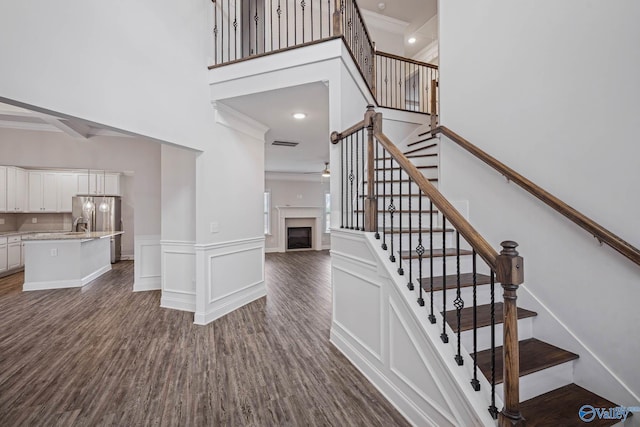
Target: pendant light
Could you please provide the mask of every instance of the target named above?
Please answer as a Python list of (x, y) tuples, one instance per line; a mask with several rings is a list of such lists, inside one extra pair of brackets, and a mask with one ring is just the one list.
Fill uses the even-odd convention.
[(322, 172), (322, 177), (330, 177), (330, 171), (328, 167), (329, 163), (327, 162), (325, 162), (325, 168)]
[[(92, 200), (88, 198), (83, 205), (83, 211), (89, 213), (93, 211), (95, 207), (95, 206)], [(89, 195), (90, 191), (90, 169), (88, 169), (87, 176), (87, 192)]]
[(102, 201), (99, 206), (99, 211), (102, 212), (108, 212), (109, 210), (109, 204), (107, 203), (105, 198), (106, 194), (106, 171), (103, 170), (103, 196)]

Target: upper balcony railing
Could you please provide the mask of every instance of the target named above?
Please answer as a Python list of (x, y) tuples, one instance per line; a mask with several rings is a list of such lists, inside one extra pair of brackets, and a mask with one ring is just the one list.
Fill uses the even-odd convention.
[(438, 99), (429, 95), (431, 90), (437, 91), (438, 67), (433, 65), (386, 53), (377, 52), (358, 6), (355, 0), (213, 0), (213, 63), (209, 68), (336, 38), (342, 38), (368, 87), (379, 106), (431, 114), (438, 108), (427, 100)]

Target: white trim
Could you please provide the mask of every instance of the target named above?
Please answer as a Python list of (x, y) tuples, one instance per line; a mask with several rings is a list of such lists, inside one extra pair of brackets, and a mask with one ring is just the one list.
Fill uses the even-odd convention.
[[(134, 279), (133, 292), (156, 290), (161, 290), (161, 252), (160, 235), (136, 235), (134, 238), (134, 252), (135, 256), (134, 269)], [(142, 274), (144, 263), (148, 261), (143, 259), (142, 254), (142, 247), (152, 247), (157, 245), (160, 255), (160, 259), (156, 260), (159, 268), (158, 274)]]
[(256, 139), (264, 143), (265, 141), (265, 135), (268, 131), (269, 127), (257, 121), (218, 101), (212, 101), (212, 104), (215, 111), (215, 121), (216, 123)]
[(195, 301), (186, 301), (182, 299), (178, 298), (173, 298), (170, 296), (162, 295), (160, 302), (160, 307), (169, 309), (178, 310), (182, 311), (195, 312), (196, 308)]
[[(207, 257), (208, 273), (208, 277), (213, 277), (213, 272), (211, 268), (211, 260), (218, 257), (232, 255), (238, 253), (242, 253), (247, 252), (253, 250), (258, 250), (262, 251), (264, 248), (263, 246), (255, 246), (226, 252), (222, 252), (210, 255)], [(243, 291), (260, 283), (264, 283), (265, 278), (264, 275), (264, 256), (262, 259), (262, 274), (260, 279), (242, 288), (237, 289), (218, 297), (208, 299), (208, 304), (214, 304), (221, 300), (229, 297)]]
[(194, 318), (194, 324), (199, 325), (205, 325), (237, 309), (266, 295), (266, 287), (263, 281), (255, 284), (248, 288), (244, 288), (241, 296), (236, 293), (236, 297), (228, 300), (211, 308), (205, 314), (195, 313)]
[(416, 54), (411, 58), (419, 61), (429, 63), (434, 59), (439, 57), (439, 45), (438, 40), (434, 40)]
[(437, 424), (417, 405), (397, 387), (387, 377), (356, 350), (342, 334), (340, 329), (332, 327), (330, 333), (330, 341), (369, 381), (403, 416), (407, 420), (414, 425), (436, 426)]
[(520, 289), (527, 293), (554, 321), (570, 335), (581, 348), (579, 352), (581, 360), (585, 358), (585, 354), (594, 359), (621, 387), (636, 401), (640, 402), (640, 396), (633, 392), (633, 390), (616, 374), (596, 355), (594, 351), (590, 348), (563, 322), (538, 298), (525, 286), (521, 286)]
[(265, 242), (265, 236), (259, 236), (261, 237), (256, 237), (227, 241), (223, 242), (194, 244), (195, 251), (203, 251), (227, 247), (232, 246), (245, 244), (252, 243)]
[(405, 21), (384, 15), (365, 9), (360, 9), (362, 15), (368, 27), (374, 27), (396, 34), (404, 36), (405, 29), (409, 26), (410, 23)]
[(111, 264), (104, 266), (81, 279), (67, 280), (48, 281), (30, 282), (25, 282), (23, 285), (23, 291), (47, 290), (58, 289), (82, 287), (84, 286), (111, 270)]

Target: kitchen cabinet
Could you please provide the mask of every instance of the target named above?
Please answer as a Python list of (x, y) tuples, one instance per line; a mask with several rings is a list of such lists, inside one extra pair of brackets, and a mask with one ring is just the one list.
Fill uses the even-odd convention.
[(7, 167), (3, 166), (0, 166), (0, 212), (7, 212)]
[(7, 265), (7, 249), (8, 251), (7, 238), (5, 237), (0, 237), (0, 273), (3, 273), (8, 270)]
[(28, 171), (28, 212), (55, 212), (59, 211), (58, 206), (59, 195), (58, 182), (59, 175), (54, 172)]
[(120, 195), (120, 175), (115, 173), (109, 173), (105, 174), (97, 172), (99, 173), (90, 173), (88, 178), (87, 174), (78, 174), (78, 194), (87, 195), (100, 195), (104, 194), (109, 195)]
[(21, 244), (22, 246), (21, 240), (17, 242), (7, 244), (7, 267), (9, 270), (21, 267)]
[(72, 197), (77, 194), (77, 174), (73, 173), (60, 173), (58, 176), (58, 212), (72, 212)]
[(27, 207), (26, 192), (27, 194), (27, 172), (23, 169), (12, 166), (7, 168), (7, 212), (24, 212)]

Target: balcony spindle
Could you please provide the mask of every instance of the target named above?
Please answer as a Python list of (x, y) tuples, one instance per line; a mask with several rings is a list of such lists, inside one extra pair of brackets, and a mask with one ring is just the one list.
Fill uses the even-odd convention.
[(430, 199), (429, 206), (429, 240), (430, 238), (429, 247), (430, 275), (429, 274), (430, 299), (430, 313), (428, 317), (431, 324), (436, 324), (436, 318), (434, 314), (434, 288), (433, 284), (434, 278), (434, 261), (433, 250), (434, 246), (433, 239), (433, 203)]
[(443, 317), (443, 323), (442, 330), (441, 339), (444, 343), (448, 343), (449, 341), (448, 335), (446, 331), (447, 303), (446, 294), (447, 288), (446, 265), (447, 252), (446, 249), (446, 234), (444, 230), (446, 229), (446, 218), (443, 214), (442, 235), (442, 265), (443, 287), (443, 309), (442, 313)]
[(475, 248), (472, 251), (472, 275), (473, 297), (473, 367), (473, 378), (471, 381), (472, 388), (476, 391), (480, 391), (480, 383), (477, 377), (477, 368), (478, 370), (477, 361), (477, 303), (477, 265), (476, 267), (477, 258)]
[(460, 367), (464, 361), (461, 354), (461, 312), (464, 306), (464, 302), (461, 297), (461, 283), (460, 248), (460, 233), (456, 230), (456, 298), (454, 301), (454, 305), (456, 309), (457, 329), (457, 353), (455, 357), (456, 362)]

